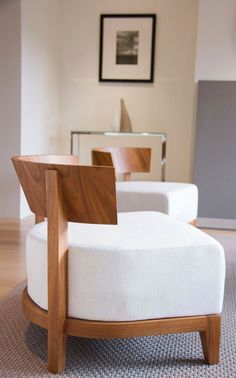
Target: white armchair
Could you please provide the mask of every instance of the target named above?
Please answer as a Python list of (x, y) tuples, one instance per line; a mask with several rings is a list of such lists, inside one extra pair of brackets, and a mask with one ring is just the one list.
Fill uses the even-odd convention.
[(99, 167), (79, 166), (76, 158), (67, 156), (27, 156), (13, 158), (14, 165), (31, 210), (37, 215), (48, 220), (35, 225), (29, 232), (27, 238), (27, 286), (23, 295), (23, 307), (26, 317), (34, 323), (48, 330), (48, 370), (54, 373), (61, 372), (65, 368), (66, 336), (71, 335), (90, 338), (122, 338), (182, 332), (200, 332), (205, 359), (210, 364), (218, 363), (219, 359), (221, 319), (225, 275), (224, 252), (220, 244), (208, 235), (189, 225), (172, 219), (167, 215), (156, 212), (140, 212), (119, 214), (117, 219), (114, 167)]

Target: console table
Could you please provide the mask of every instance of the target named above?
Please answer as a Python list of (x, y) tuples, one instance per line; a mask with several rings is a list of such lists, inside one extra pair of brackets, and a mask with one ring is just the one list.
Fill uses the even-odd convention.
[(134, 147), (151, 147), (152, 151), (151, 172), (148, 179), (160, 180), (165, 181), (166, 155), (167, 135), (162, 132), (124, 132), (94, 131), (71, 131), (71, 154), (76, 154), (80, 156), (81, 164), (91, 164), (91, 149), (97, 147), (119, 146)]

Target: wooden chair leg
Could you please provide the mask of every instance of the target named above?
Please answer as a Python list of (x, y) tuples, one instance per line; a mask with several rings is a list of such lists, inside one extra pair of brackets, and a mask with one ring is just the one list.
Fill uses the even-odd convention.
[(221, 318), (220, 314), (215, 316), (209, 316), (208, 319), (207, 323), (207, 327), (205, 331), (201, 331), (200, 334), (203, 351), (205, 359), (209, 365), (219, 363), (220, 344), (221, 326)]
[(48, 329), (48, 371), (55, 374), (61, 373), (65, 368), (66, 360), (66, 335), (65, 335), (61, 332), (52, 332), (52, 330)]
[(53, 373), (59, 373), (64, 370), (65, 366), (66, 348), (66, 338), (64, 330), (65, 319), (67, 315), (67, 268), (68, 248), (67, 225), (67, 221), (63, 204), (60, 181), (59, 175), (56, 170), (47, 170), (46, 175), (47, 201), (48, 227), (48, 370)]

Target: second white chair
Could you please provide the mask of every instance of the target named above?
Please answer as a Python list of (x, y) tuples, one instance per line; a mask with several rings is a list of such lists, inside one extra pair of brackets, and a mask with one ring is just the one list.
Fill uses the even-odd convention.
[(198, 190), (196, 185), (187, 183), (149, 181), (135, 181), (129, 180), (132, 173), (150, 172), (151, 152), (151, 148), (111, 147), (106, 148), (97, 148), (92, 150), (92, 161), (94, 165), (109, 166), (114, 166), (117, 175), (123, 174), (125, 180), (116, 182), (117, 196), (117, 202), (118, 212), (151, 211), (159, 211), (165, 213), (174, 218), (185, 222), (194, 224), (197, 217), (198, 201)]

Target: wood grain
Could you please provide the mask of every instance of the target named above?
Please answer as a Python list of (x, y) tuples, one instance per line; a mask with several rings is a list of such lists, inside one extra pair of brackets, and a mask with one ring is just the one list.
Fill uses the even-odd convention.
[(109, 147), (105, 148), (96, 148), (92, 150), (92, 161), (93, 165), (102, 166), (114, 166), (117, 174), (126, 174), (135, 173), (150, 172), (151, 156), (151, 148), (121, 147)]
[(68, 257), (68, 229), (67, 216), (61, 188), (60, 172), (56, 170), (46, 170), (47, 213), (48, 217), (48, 370), (53, 373), (58, 373), (64, 370), (65, 366), (66, 346), (66, 337), (64, 333), (64, 326), (67, 313), (67, 299), (68, 285), (67, 281)]
[(74, 222), (106, 224), (117, 224), (116, 196), (115, 187), (115, 175), (114, 168), (110, 167), (102, 167), (78, 166), (78, 158), (74, 156), (52, 156), (41, 155), (37, 156), (25, 156), (12, 158), (18, 177), (32, 212), (38, 216), (47, 218), (46, 194), (45, 171), (52, 169), (57, 169), (60, 173), (63, 196), (67, 210), (68, 220)]
[(220, 345), (221, 331), (221, 317), (219, 316), (212, 316), (207, 319), (207, 326), (205, 330), (201, 332), (200, 333), (202, 345), (204, 356), (208, 364), (218, 364), (219, 362)]
[(205, 329), (207, 322), (206, 316), (197, 316), (195, 317), (170, 318), (136, 321), (112, 322), (92, 321), (77, 319), (67, 319), (65, 325), (65, 332), (69, 335), (71, 335), (89, 338), (103, 339), (124, 338), (147, 336), (166, 334), (188, 332), (203, 330)]

